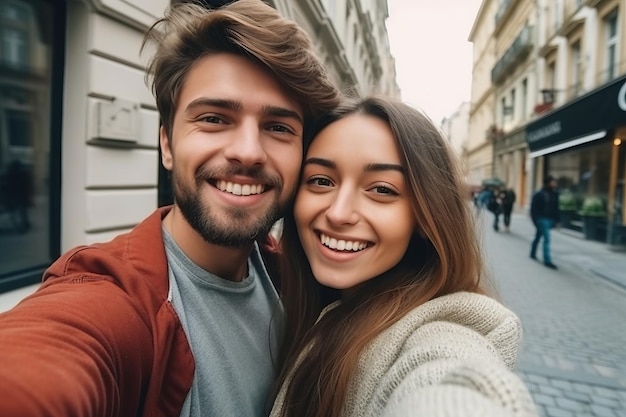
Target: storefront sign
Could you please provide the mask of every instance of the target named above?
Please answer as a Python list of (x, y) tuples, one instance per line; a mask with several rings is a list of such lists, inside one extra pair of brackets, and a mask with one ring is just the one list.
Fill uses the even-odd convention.
[(526, 128), (526, 139), (531, 152), (547, 148), (602, 131), (608, 131), (616, 126), (626, 124), (626, 75), (594, 91), (589, 93), (569, 103), (547, 115), (529, 124)]
[(626, 82), (624, 82), (618, 94), (618, 105), (620, 109), (626, 112)]

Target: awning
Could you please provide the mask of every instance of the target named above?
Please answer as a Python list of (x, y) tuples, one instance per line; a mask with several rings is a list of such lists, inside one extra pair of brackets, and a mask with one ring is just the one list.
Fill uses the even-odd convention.
[[(598, 89), (580, 97), (543, 117), (528, 124), (526, 128), (526, 138), (531, 156), (538, 156), (604, 137), (608, 130), (619, 125), (626, 125), (626, 76), (622, 76)], [(582, 140), (574, 145), (568, 143)]]
[(578, 138), (546, 148), (536, 151), (529, 153), (529, 157), (533, 158), (556, 152), (565, 149), (576, 146), (593, 141), (601, 139), (606, 137), (607, 131), (603, 130), (598, 132)]

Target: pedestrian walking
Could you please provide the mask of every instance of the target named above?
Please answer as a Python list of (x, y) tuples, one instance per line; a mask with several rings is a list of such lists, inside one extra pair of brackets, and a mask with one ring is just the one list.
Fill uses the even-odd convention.
[(487, 190), (489, 192), (488, 196), (487, 209), (494, 215), (493, 226), (494, 231), (499, 232), (499, 217), (502, 212), (502, 207), (501, 202), (499, 196), (499, 188), (491, 188)]
[(51, 416), (167, 417), (222, 416), (255, 417), (267, 416), (267, 403), (275, 373), (272, 355), (280, 346), (282, 315), (278, 295), (264, 263), (263, 239), (291, 201), (297, 186), (304, 145), (303, 135), (310, 121), (339, 104), (339, 93), (324, 68), (306, 31), (260, 0), (239, 0), (212, 11), (193, 3), (174, 3), (148, 31), (145, 43), (154, 54), (147, 65), (160, 118), (161, 163), (172, 175), (174, 205), (157, 209), (131, 231), (108, 242), (71, 249), (46, 270), (41, 288), (0, 317), (0, 415), (4, 417)]
[(505, 229), (506, 232), (510, 232), (511, 216), (516, 198), (516, 195), (513, 189), (509, 187), (504, 187), (499, 193), (498, 198), (502, 212)]
[(478, 195), (478, 203), (479, 211), (483, 209), (488, 209), (488, 205), (491, 199), (492, 195), (492, 190), (489, 190), (491, 189), (484, 187), (486, 188), (481, 189)]
[(531, 217), (536, 229), (535, 237), (531, 245), (530, 257), (537, 260), (536, 253), (539, 242), (543, 238), (543, 261), (545, 266), (552, 269), (558, 269), (556, 265), (552, 262), (551, 253), (551, 244), (550, 233), (551, 229), (558, 226), (560, 222), (559, 201), (559, 196), (556, 190), (556, 180), (551, 176), (547, 176), (543, 182), (543, 188), (535, 193), (532, 198), (530, 212)]

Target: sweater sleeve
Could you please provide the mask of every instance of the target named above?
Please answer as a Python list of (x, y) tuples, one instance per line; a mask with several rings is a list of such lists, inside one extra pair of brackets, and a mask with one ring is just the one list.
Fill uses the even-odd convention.
[(411, 329), (401, 348), (384, 374), (372, 404), (379, 411), (378, 415), (393, 417), (413, 415), (436, 417), (480, 417), (498, 416), (522, 417), (538, 416), (529, 391), (513, 370), (517, 357), (517, 350), (521, 336), (521, 324), (514, 314), (494, 300), (474, 294), (455, 294), (429, 302), (405, 321), (405, 332), (407, 327)]
[(522, 381), (495, 358), (489, 360), (484, 358), (459, 360), (449, 359), (436, 359), (428, 365), (413, 370), (405, 376), (391, 394), (382, 414), (385, 417), (402, 417), (412, 415), (439, 417), (537, 417), (537, 412), (527, 389)]
[[(519, 380), (509, 377), (499, 378), (498, 384), (494, 384), (494, 375), (486, 375), (481, 371), (489, 371), (488, 367), (480, 370), (476, 367), (469, 366), (457, 368), (448, 372), (439, 384), (419, 388), (411, 385), (410, 379), (406, 380), (391, 399), (382, 416), (387, 417), (425, 416), (434, 417), (476, 417), (537, 416), (532, 401)], [(499, 374), (499, 369), (494, 371)]]
[(150, 371), (151, 338), (145, 318), (127, 294), (105, 277), (90, 277), (70, 275), (51, 285), (49, 281), (42, 288), (10, 310), (0, 315), (0, 415), (5, 417), (50, 416), (115, 416), (125, 409), (139, 410), (142, 386)]

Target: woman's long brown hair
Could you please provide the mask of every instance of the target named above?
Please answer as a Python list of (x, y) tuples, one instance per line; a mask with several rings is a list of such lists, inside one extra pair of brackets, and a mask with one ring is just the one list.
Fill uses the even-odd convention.
[[(322, 286), (315, 280), (298, 237), (292, 210), (285, 218), (281, 247), (283, 252), (281, 268), (281, 294), (286, 317), (286, 332), (282, 355), (282, 368), (276, 388), (289, 381), (282, 416), (313, 417), (333, 417), (341, 414), (345, 399), (361, 353), (374, 338), (417, 306), (442, 295), (462, 291), (485, 293), (482, 258), (457, 160), (439, 131), (427, 117), (412, 107), (389, 98), (371, 97), (339, 108), (321, 119), (311, 134), (318, 133), (331, 123), (351, 114), (358, 113), (374, 116), (388, 123), (398, 145), (411, 194), (413, 210), (419, 229), (414, 235), (402, 260), (391, 270), (366, 282), (316, 323), (322, 308), (340, 297), (336, 291)], [(307, 351), (303, 358), (297, 359), (306, 347)], [(302, 361), (295, 367), (296, 360)]]

